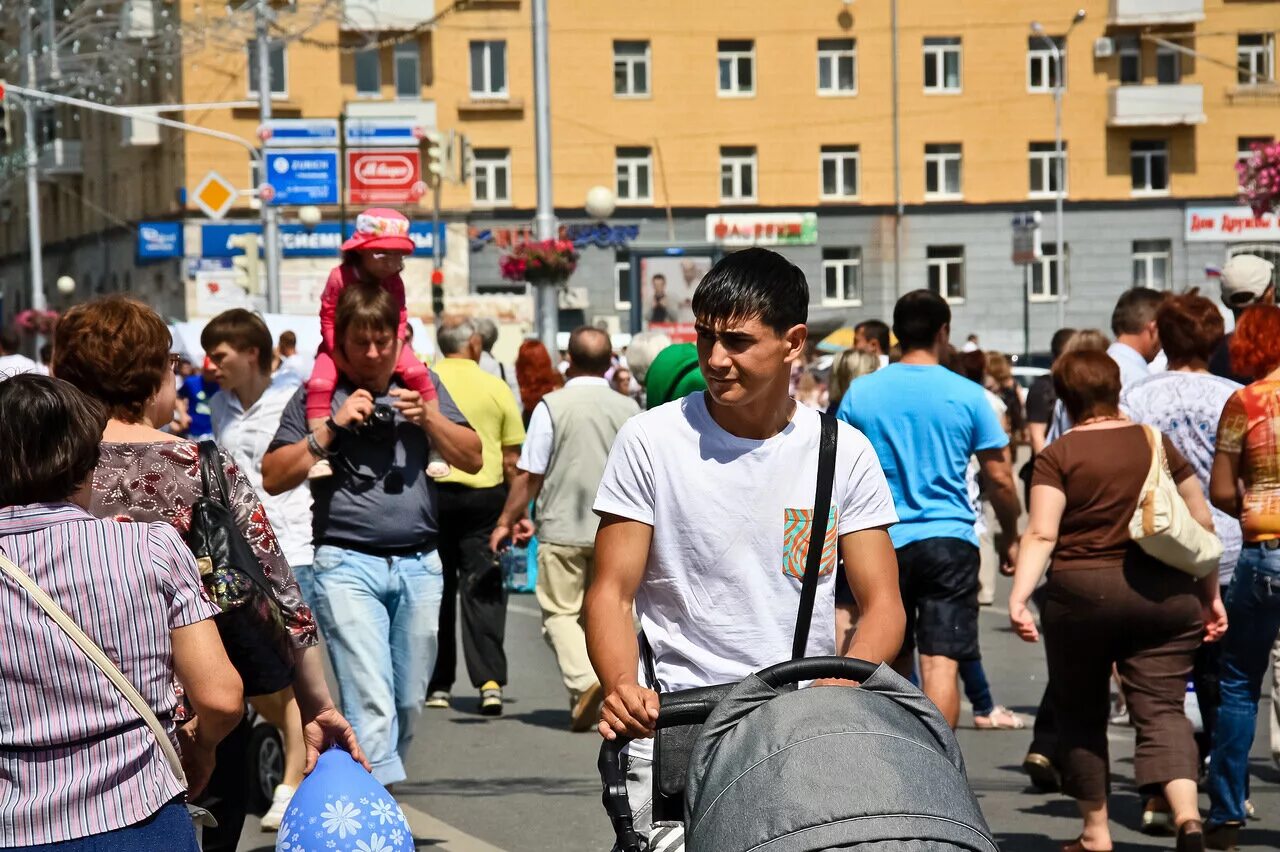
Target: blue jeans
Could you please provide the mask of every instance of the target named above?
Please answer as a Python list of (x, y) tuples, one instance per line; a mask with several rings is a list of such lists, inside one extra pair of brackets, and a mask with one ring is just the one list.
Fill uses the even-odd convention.
[(958, 669), (965, 693), (972, 706), (974, 716), (988, 716), (993, 712), (995, 704), (991, 689), (980, 657), (975, 659), (959, 662)]
[(437, 628), (443, 589), (442, 561), (435, 550), (407, 556), (377, 557), (324, 544), (316, 549), (310, 580), (316, 618), (326, 643), (341, 692), (341, 710), (353, 727), (379, 784), (387, 785), (407, 779), (403, 761), (411, 743), (437, 653)]
[(149, 818), (133, 825), (104, 833), (67, 841), (22, 847), (22, 852), (111, 852), (128, 849), (132, 852), (196, 852), (198, 848), (191, 818), (185, 805), (178, 800), (167, 804)]
[(1211, 799), (1209, 823), (1245, 822), (1244, 802), (1248, 793), (1248, 756), (1253, 743), (1262, 680), (1269, 663), (1271, 650), (1280, 629), (1280, 550), (1246, 546), (1242, 551), (1226, 601), (1230, 629), (1224, 637), (1219, 681), (1221, 702), (1219, 707), (1210, 764), (1208, 786)]

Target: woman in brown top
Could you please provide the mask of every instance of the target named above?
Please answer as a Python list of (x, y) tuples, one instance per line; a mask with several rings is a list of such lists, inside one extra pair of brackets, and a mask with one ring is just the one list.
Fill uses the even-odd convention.
[[(1153, 458), (1145, 431), (1119, 415), (1120, 372), (1117, 364), (1103, 352), (1081, 351), (1066, 354), (1053, 368), (1054, 387), (1075, 426), (1035, 459), (1029, 526), (1022, 540), (1010, 602), (1010, 621), (1020, 637), (1032, 643), (1040, 637), (1027, 603), (1052, 557), (1042, 611), (1050, 689), (1060, 734), (1058, 762), (1063, 771), (1062, 790), (1076, 799), (1084, 823), (1080, 839), (1063, 847), (1067, 851), (1112, 849), (1107, 817), (1109, 679), (1113, 663), (1120, 672), (1136, 735), (1135, 776), (1143, 791), (1163, 789), (1178, 825), (1178, 850), (1203, 850), (1204, 837), (1197, 804), (1197, 749), (1182, 707), (1195, 653), (1202, 640), (1215, 641), (1227, 626), (1215, 573), (1200, 582), (1151, 558), (1130, 539), (1128, 528)], [(1174, 482), (1197, 522), (1212, 530), (1211, 516), (1195, 471), (1166, 438), (1162, 441)]]
[[(92, 484), (90, 512), (100, 518), (141, 522), (166, 522), (185, 537), (191, 522), (193, 504), (202, 493), (197, 444), (159, 431), (155, 426), (171, 421), (177, 391), (172, 379), (171, 336), (164, 321), (149, 306), (125, 296), (110, 296), (72, 308), (60, 320), (55, 331), (52, 373), (103, 403), (109, 415)], [(337, 743), (364, 761), (351, 726), (335, 707), (325, 679), (316, 626), (254, 488), (225, 451), (219, 453), (230, 490), (230, 508), (239, 529), (261, 563), (294, 643), (296, 668), (294, 686), (308, 749), (308, 771), (327, 744)], [(244, 777), (234, 777), (233, 758), (243, 761), (247, 748), (242, 741), (236, 754), (237, 735), (231, 735), (220, 750), (210, 793), (233, 803), (228, 809), (215, 812), (220, 824), (213, 839), (207, 831), (205, 849), (219, 848), (223, 839), (234, 850), (243, 816)]]

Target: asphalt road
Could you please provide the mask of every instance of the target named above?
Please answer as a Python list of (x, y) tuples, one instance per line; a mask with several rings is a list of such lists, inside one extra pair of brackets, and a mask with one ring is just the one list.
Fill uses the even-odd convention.
[[(464, 852), (594, 852), (610, 848), (610, 828), (599, 802), (600, 787), (595, 767), (599, 741), (594, 734), (569, 734), (566, 694), (560, 684), (551, 652), (540, 639), (536, 602), (529, 596), (514, 596), (507, 620), (511, 679), (504, 717), (492, 721), (476, 714), (476, 699), (463, 674), (453, 710), (425, 712), (409, 762), (410, 781), (395, 790), (424, 848)], [(991, 732), (974, 730), (966, 707), (958, 733), (972, 785), (1003, 850), (1057, 852), (1061, 843), (1075, 838), (1080, 828), (1074, 804), (1063, 796), (1034, 794), (1018, 766), (1030, 740), (1029, 731)], [(1039, 701), (1045, 677), (1041, 648), (1023, 644), (1007, 628), (1007, 615), (997, 607), (982, 610), (984, 656), (997, 701), (1029, 715)], [(1148, 838), (1135, 831), (1142, 807), (1132, 781), (1133, 730), (1127, 727), (1110, 728), (1113, 773), (1112, 820), (1116, 851), (1173, 849), (1172, 838)], [(1270, 758), (1266, 732), (1261, 724), (1253, 755), (1253, 797), (1259, 819), (1241, 836), (1249, 852), (1280, 849), (1280, 775)], [(256, 818), (249, 818), (240, 852), (271, 850), (275, 837), (258, 832)], [(1259, 720), (1265, 720), (1270, 705), (1264, 702)], [(1009, 586), (1002, 577), (1000, 601)]]

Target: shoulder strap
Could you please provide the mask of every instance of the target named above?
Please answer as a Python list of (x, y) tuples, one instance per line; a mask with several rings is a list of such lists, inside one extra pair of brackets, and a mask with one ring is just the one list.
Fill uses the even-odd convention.
[(793, 660), (805, 657), (830, 513), (835, 469), (838, 431), (836, 418), (826, 414), (821, 414), (821, 430), (814, 511), (804, 576), (802, 581), (801, 596), (793, 643)]
[(1142, 426), (1151, 450), (1152, 456), (1149, 470), (1143, 486), (1143, 493), (1145, 493), (1158, 485), (1164, 465), (1163, 442), (1161, 433), (1154, 427), (1148, 424)]
[(167, 733), (143, 697), (120, 670), (37, 583), (8, 558), (0, 553), (0, 569), (14, 578), (31, 596), (42, 609), (107, 677), (141, 717), (151, 730), (173, 773), (184, 789), (187, 787), (187, 780), (179, 757)]
[(211, 479), (216, 483), (220, 493), (219, 501), (225, 506), (230, 507), (230, 489), (225, 477), (217, 444), (211, 440), (199, 441), (199, 463), (203, 489), (203, 496), (212, 497)]

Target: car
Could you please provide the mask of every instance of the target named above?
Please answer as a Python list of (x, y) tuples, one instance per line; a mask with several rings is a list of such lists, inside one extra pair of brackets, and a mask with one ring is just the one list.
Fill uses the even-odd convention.
[(266, 812), (271, 805), (276, 786), (281, 783), (284, 773), (284, 745), (280, 731), (249, 707), (245, 710), (253, 725), (249, 739), (245, 784), (248, 790), (248, 812), (260, 815)]
[(1011, 372), (1014, 379), (1024, 390), (1028, 390), (1036, 378), (1050, 374), (1050, 370), (1043, 367), (1035, 366), (1015, 366), (1011, 367)]

